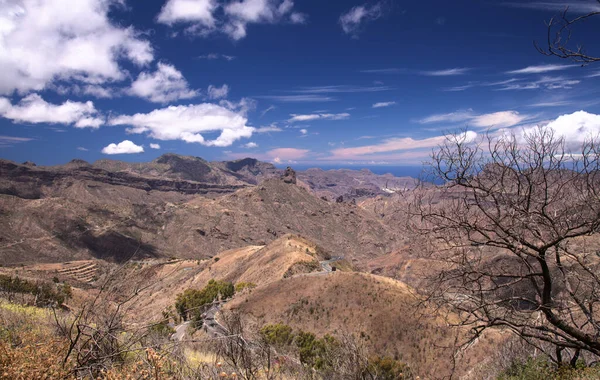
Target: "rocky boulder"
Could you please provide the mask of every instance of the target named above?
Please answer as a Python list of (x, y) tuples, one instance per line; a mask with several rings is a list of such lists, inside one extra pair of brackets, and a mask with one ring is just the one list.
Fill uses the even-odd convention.
[(284, 183), (295, 184), (297, 184), (297, 180), (296, 173), (291, 167), (287, 167), (282, 177), (281, 177)]

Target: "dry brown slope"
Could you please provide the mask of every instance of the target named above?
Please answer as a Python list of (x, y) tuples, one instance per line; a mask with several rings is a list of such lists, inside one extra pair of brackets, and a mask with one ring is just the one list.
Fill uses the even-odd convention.
[[(418, 308), (418, 300), (409, 286), (388, 278), (356, 272), (338, 272), (329, 275), (317, 276), (299, 276), (274, 282), (235, 299), (227, 304), (226, 309), (239, 311), (248, 318), (249, 324), (258, 328), (266, 324), (285, 323), (295, 328), (313, 332), (319, 335), (351, 333), (362, 337), (373, 353), (392, 356), (409, 364), (416, 372), (429, 378), (441, 378), (449, 374), (452, 364), (452, 350), (440, 347), (453, 345), (453, 330), (432, 310)], [(474, 364), (477, 358), (467, 357), (462, 364), (466, 368)]]
[(315, 196), (303, 188), (277, 179), (265, 181), (257, 187), (241, 190), (235, 193), (212, 200), (198, 197), (179, 209), (176, 214), (165, 227), (164, 234), (178, 234), (180, 239), (186, 240), (206, 249), (205, 254), (213, 255), (223, 250), (246, 245), (263, 245), (279, 237), (289, 233), (299, 234), (306, 237), (320, 246), (333, 256), (344, 256), (359, 267), (362, 261), (393, 251), (399, 244), (401, 237), (395, 230), (388, 228), (372, 215), (359, 207), (349, 204), (328, 202)]
[[(309, 271), (319, 269), (316, 245), (308, 240), (294, 235), (286, 235), (265, 246), (251, 246), (222, 252), (213, 259), (201, 261), (186, 260), (169, 262), (147, 262), (140, 268), (133, 267), (120, 285), (125, 289), (143, 289), (131, 307), (131, 313), (138, 319), (149, 320), (159, 317), (164, 309), (174, 304), (176, 295), (189, 288), (201, 289), (212, 279), (228, 281), (233, 283), (246, 282), (252, 283), (260, 287), (282, 279), (290, 269)], [(312, 263), (312, 266), (304, 266), (303, 263)]]

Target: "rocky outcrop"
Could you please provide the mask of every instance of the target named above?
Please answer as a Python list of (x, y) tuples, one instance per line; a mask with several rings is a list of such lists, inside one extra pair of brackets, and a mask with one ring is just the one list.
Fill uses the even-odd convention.
[(2, 181), (0, 185), (0, 194), (7, 194), (29, 199), (43, 198), (46, 192), (50, 193), (63, 182), (90, 181), (108, 185), (123, 186), (147, 191), (176, 192), (187, 194), (217, 194), (230, 193), (245, 187), (243, 184), (237, 185), (218, 184), (162, 178), (144, 177), (128, 172), (112, 172), (90, 166), (84, 162), (72, 162), (62, 167), (47, 168), (19, 165), (8, 161), (0, 160), (0, 177)]
[(297, 184), (297, 178), (296, 173), (291, 167), (287, 167), (282, 177), (280, 178), (282, 179), (284, 183), (293, 184)]

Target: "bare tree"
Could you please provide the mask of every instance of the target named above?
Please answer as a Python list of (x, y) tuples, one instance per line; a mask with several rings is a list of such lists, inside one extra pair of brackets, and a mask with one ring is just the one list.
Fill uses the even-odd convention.
[[(518, 135), (488, 135), (482, 139), (472, 142), (467, 133), (449, 135), (444, 143), (432, 155), (431, 174), (435, 180), (446, 182), (442, 186), (421, 189), (411, 207), (414, 218), (412, 226), (428, 242), (430, 249), (423, 255), (438, 261), (440, 270), (432, 278), (427, 290), (430, 300), (456, 312), (453, 323), (471, 328), (470, 341), (479, 337), (488, 328), (504, 328), (514, 332), (529, 343), (546, 352), (557, 362), (576, 362), (582, 353), (597, 358), (600, 354), (600, 237), (597, 233), (600, 227), (600, 150), (598, 138), (590, 138), (575, 148), (570, 146), (550, 129), (540, 127), (531, 132)], [(554, 352), (547, 352), (550, 345)]]
[(534, 43), (537, 50), (541, 53), (548, 56), (555, 56), (566, 59), (570, 59), (583, 64), (587, 64), (600, 61), (600, 57), (591, 55), (587, 53), (583, 45), (578, 44), (574, 46), (572, 42), (573, 29), (584, 22), (596, 16), (600, 16), (600, 0), (597, 0), (598, 4), (598, 9), (571, 19), (568, 6), (559, 16), (551, 18), (547, 23), (547, 37), (546, 46), (542, 47)]

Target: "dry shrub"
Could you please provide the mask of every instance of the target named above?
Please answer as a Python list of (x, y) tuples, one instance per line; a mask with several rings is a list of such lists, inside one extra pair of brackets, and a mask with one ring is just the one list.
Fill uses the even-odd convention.
[(70, 363), (63, 364), (62, 359), (67, 349), (67, 342), (54, 334), (51, 323), (51, 318), (48, 310), (0, 302), (0, 379), (23, 380), (46, 379), (67, 379), (72, 378), (69, 372)]

